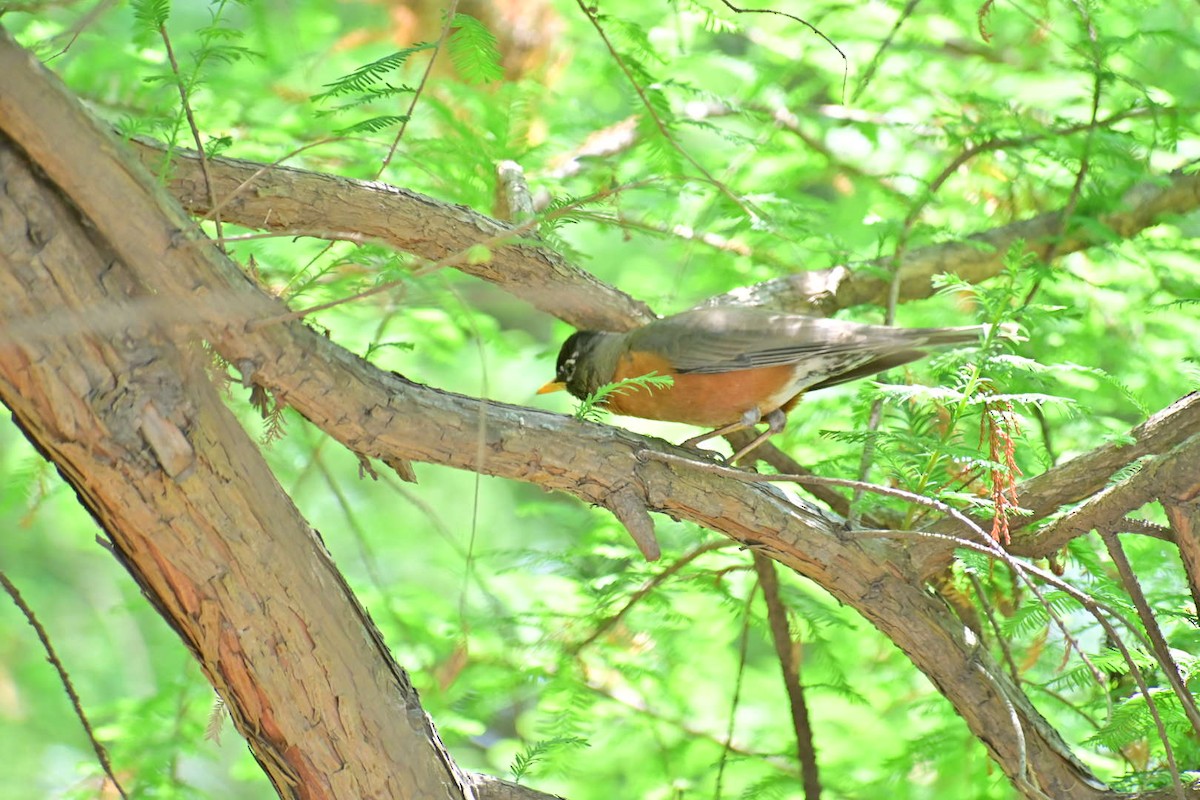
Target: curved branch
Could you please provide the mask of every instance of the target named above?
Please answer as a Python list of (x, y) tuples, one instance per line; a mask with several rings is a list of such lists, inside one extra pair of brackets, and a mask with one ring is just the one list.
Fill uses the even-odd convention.
[[(1017, 243), (1023, 243), (1024, 252), (1044, 260), (1051, 252), (1055, 258), (1108, 242), (1115, 238), (1127, 238), (1173, 214), (1181, 214), (1200, 207), (1200, 173), (1173, 173), (1169, 177), (1137, 186), (1122, 198), (1120, 211), (1100, 215), (1096, 224), (1071, 228), (1062, 236), (1063, 209), (971, 235), (962, 241), (944, 243), (907, 251), (899, 263), (899, 300), (908, 301), (933, 295), (933, 277), (945, 273), (953, 274), (971, 283), (978, 283), (1001, 273), (1006, 253)], [(766, 306), (788, 310), (829, 315), (841, 309), (862, 304), (884, 304), (889, 291), (891, 256), (855, 264), (799, 273), (739, 289), (708, 300), (708, 306), (728, 303)]]
[[(466, 208), (444, 203), (410, 190), (299, 169), (228, 158), (212, 158), (208, 165), (225, 221), (269, 231), (382, 242), (436, 262), (504, 232), (512, 227)], [(899, 300), (906, 301), (931, 296), (933, 276), (949, 272), (975, 284), (1000, 273), (1006, 252), (1019, 241), (1036, 257), (1061, 256), (1110, 241), (1099, 229), (1106, 226), (1113, 236), (1129, 237), (1166, 217), (1200, 207), (1200, 174), (1178, 174), (1134, 188), (1123, 199), (1124, 210), (1100, 216), (1101, 225), (1076, 229), (1061, 237), (1062, 210), (974, 234), (965, 239), (906, 251), (899, 267)], [(489, 263), (455, 265), (459, 270), (495, 284), (537, 307), (582, 329), (627, 330), (654, 318), (649, 307), (569, 263), (551, 249), (525, 243), (497, 247)], [(885, 301), (891, 280), (879, 277), (890, 269), (890, 256), (853, 265), (797, 273), (713, 297), (704, 304), (759, 305), (804, 313), (829, 314), (851, 306)], [(168, 189), (191, 212), (202, 217), (211, 210), (195, 151), (175, 150)], [(143, 163), (156, 168), (166, 156), (165, 147), (143, 139), (130, 142)]]
[[(316, 235), (332, 239), (377, 241), (436, 262), (515, 228), (462, 206), (445, 203), (417, 192), (376, 182), (355, 180), (296, 168), (221, 157), (208, 159), (209, 172), (224, 221), (286, 235)], [(559, 253), (525, 240), (495, 248), (488, 263), (458, 263), (456, 269), (497, 285), (513, 295), (582, 329), (625, 330), (654, 319), (647, 306), (566, 261)], [(168, 189), (190, 213), (203, 217), (212, 210), (200, 168), (201, 160), (195, 151), (172, 150)], [(166, 149), (157, 143), (141, 139), (130, 141), (138, 158), (154, 172), (168, 155)]]
[[(794, 504), (774, 489), (713, 474), (701, 465), (645, 458), (646, 451), (688, 453), (657, 440), (559, 415), (439, 391), (378, 369), (327, 338), (294, 321), (247, 331), (248, 321), (274, 317), (283, 309), (203, 239), (182, 210), (154, 191), (150, 179), (69, 96), (9, 40), (0, 42), (0, 111), (0, 126), (18, 141), (114, 251), (102, 259), (55, 258), (49, 247), (23, 265), (61, 270), (55, 281), (10, 282), (2, 299), (10, 303), (52, 303), (45, 288), (108, 297), (127, 267), (132, 286), (116, 285), (130, 296), (153, 292), (171, 309), (190, 309), (195, 321), (178, 320), (177, 335), (204, 338), (253, 384), (268, 389), (355, 452), (382, 459), (424, 461), (530, 482), (602, 505), (617, 492), (632, 491), (651, 509), (719, 531), (810, 578), (865, 616), (902, 649), (952, 703), (1012, 781), (1034, 780), (1040, 792), (1067, 800), (1114, 797), (1076, 760), (1056, 732), (939, 600), (929, 595), (913, 572), (906, 549), (889, 542), (855, 541), (814, 508)], [(51, 430), (74, 449), (50, 452), (91, 509), (152, 516), (159, 494), (199, 493), (206, 511), (222, 510), (222, 491), (267, 504), (242, 508), (253, 531), (209, 519), (183, 531), (210, 546), (198, 573), (195, 552), (153, 537), (192, 524), (191, 518), (144, 519), (136, 543), (148, 554), (145, 588), (172, 620), (198, 626), (189, 643), (203, 660), (241, 671), (220, 675), (241, 714), (238, 725), (248, 736), (269, 737), (256, 752), (288, 795), (314, 768), (307, 749), (281, 749), (275, 718), (251, 725), (269, 698), (246, 666), (272, 656), (280, 646), (322, 645), (295, 658), (321, 658), (347, 616), (359, 619), (351, 633), (371, 631), (360, 611), (317, 618), (285, 640), (259, 641), (264, 605), (243, 628), (223, 615), (246, 605), (237, 594), (247, 577), (229, 567), (264, 560), (244, 548), (307, 531), (234, 420), (212, 403), (213, 392), (194, 383), (174, 389), (174, 404), (157, 407), (196, 452), (196, 462), (167, 477), (148, 444), (134, 436), (135, 460), (117, 466), (147, 473), (141, 480), (94, 482), (90, 471), (108, 469), (119, 448), (106, 439), (87, 449), (72, 445), (70, 427)], [(105, 401), (90, 384), (108, 373), (93, 370), (99, 349), (131, 339), (88, 331), (57, 332), (0, 350), (15, 355), (53, 338), (61, 364), (31, 370), (16, 357), (8, 374), (22, 385), (4, 396), (35, 422), (26, 397), (53, 388), (60, 417), (86, 400)], [(375, 632), (348, 649), (366, 662), (385, 701), (367, 711), (380, 727), (394, 714), (416, 748), (429, 755), (430, 772), (463, 782)], [(129, 382), (145, 381), (151, 364), (170, 383), (181, 379), (171, 370), (195, 369), (164, 350), (136, 353), (149, 360), (127, 370)], [(346, 590), (311, 538), (303, 560), (269, 565), (309, 573)], [(309, 738), (324, 732), (306, 714), (328, 698), (298, 690), (306, 708), (287, 708), (289, 725), (305, 726)], [(310, 581), (297, 578), (292, 586), (276, 586), (285, 608)], [(16, 240), (37, 228), (16, 215), (0, 215), (0, 221), (17, 225)], [(357, 760), (335, 752), (343, 769), (332, 773), (349, 781)], [(108, 428), (89, 418), (77, 420), (90, 435), (107, 435)], [(1020, 744), (1007, 734), (1016, 720), (1025, 735)], [(189, 416), (190, 403), (201, 403), (209, 415)]]
[[(1200, 434), (1200, 391), (1182, 398), (1130, 430), (1127, 443), (1107, 443), (1017, 485), (1018, 506), (1028, 512), (1019, 520), (1027, 529), (1014, 533), (1008, 550), (1015, 555), (1042, 559), (1053, 553), (1074, 536), (1086, 534), (1096, 522), (1097, 502), (1110, 503), (1111, 492), (1099, 495), (1117, 471), (1142, 458), (1168, 452)], [(953, 545), (946, 542), (923, 542), (913, 547), (911, 555), (920, 575), (928, 577), (944, 567), (953, 556)], [(1144, 499), (1131, 501), (1134, 508), (1154, 498), (1164, 486), (1188, 480), (1188, 461), (1173, 455), (1168, 462), (1168, 469), (1155, 479), (1161, 481), (1175, 475), (1168, 484), (1157, 485), (1140, 480), (1121, 491), (1139, 491)], [(1065, 505), (1079, 502), (1097, 496), (1057, 524), (1035, 531), (1028, 530), (1028, 526), (1044, 519)], [(961, 532), (961, 525), (951, 519), (935, 523), (930, 530), (939, 533)], [(1194, 454), (1197, 449), (1193, 443), (1185, 451)]]

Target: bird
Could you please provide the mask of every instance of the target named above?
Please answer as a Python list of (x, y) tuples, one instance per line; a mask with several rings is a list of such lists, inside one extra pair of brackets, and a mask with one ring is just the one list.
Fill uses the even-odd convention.
[(786, 416), (803, 394), (865, 377), (926, 357), (928, 350), (977, 343), (986, 335), (991, 325), (938, 328), (901, 328), (779, 312), (759, 307), (720, 306), (699, 308), (658, 319), (628, 332), (576, 331), (565, 340), (557, 357), (555, 379), (538, 389), (538, 395), (563, 390), (582, 400), (604, 385), (653, 374), (672, 378), (671, 385), (627, 385), (608, 395), (601, 405), (616, 414), (655, 420), (685, 423), (712, 429), (681, 444), (692, 449), (705, 440), (766, 422), (768, 428), (727, 460), (733, 464), (786, 427)]

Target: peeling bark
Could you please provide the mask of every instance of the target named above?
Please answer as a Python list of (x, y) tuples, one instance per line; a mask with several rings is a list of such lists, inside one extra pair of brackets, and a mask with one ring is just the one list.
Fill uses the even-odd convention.
[[(642, 497), (647, 509), (705, 525), (807, 576), (866, 617), (897, 644), (948, 698), (1009, 778), (1028, 795), (1072, 799), (1119, 797), (1095, 779), (944, 604), (926, 591), (908, 549), (892, 541), (859, 541), (833, 520), (769, 487), (647, 457), (648, 452), (687, 452), (623, 431), (556, 415), (444, 392), (386, 373), (294, 321), (247, 328), (284, 310), (210, 245), (184, 215), (58, 85), (7, 39), (0, 51), (0, 124), (47, 176), (36, 177), (12, 148), (1, 156), (4, 326), (0, 333), (0, 397), (109, 533), (116, 552), (201, 662), (282, 797), (401, 797), (537, 796), (521, 787), (460, 774), (440, 744), (404, 673), (394, 662), (322, 547), (207, 382), (196, 343), (202, 338), (242, 371), (245, 382), (273, 392), (351, 450), (377, 459), (432, 462), (533, 483), (603, 506)], [(625, 509), (641, 530), (645, 515)]]

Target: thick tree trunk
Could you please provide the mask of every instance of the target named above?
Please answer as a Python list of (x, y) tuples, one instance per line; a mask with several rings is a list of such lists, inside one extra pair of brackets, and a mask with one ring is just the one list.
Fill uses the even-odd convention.
[[(369, 618), (356, 602), (321, 543), (276, 482), (256, 448), (220, 400), (205, 371), (206, 353), (196, 344), (178, 344), (134, 309), (147, 293), (109, 248), (82, 225), (77, 213), (38, 178), (8, 141), (0, 142), (0, 313), (7, 327), (0, 344), (0, 397), (28, 436), (56, 466), (109, 537), (115, 553), (196, 656), (281, 796), (301, 798), (413, 797), (460, 798), (472, 796), (439, 743), (404, 671), (394, 663)], [(85, 320), (105, 308), (108, 333), (96, 335)]]
[(643, 525), (650, 509), (697, 522), (765, 552), (856, 608), (895, 641), (948, 697), (1010, 778), (1029, 795), (1077, 799), (1114, 797), (1077, 762), (1061, 739), (941, 602), (927, 593), (901, 545), (883, 541), (860, 542), (824, 517), (769, 490), (682, 460), (662, 461), (674, 449), (621, 431), (428, 389), (386, 374), (296, 323), (261, 323), (283, 311), (212, 248), (174, 205), (149, 187), (141, 170), (9, 40), (0, 43), (0, 124), (48, 177), (37, 176), (20, 152), (6, 143), (0, 151), (0, 314), (0, 396), (29, 435), (55, 463), (108, 533), (115, 551), (200, 660), (281, 795), (288, 797), (467, 797), (528, 790), (463, 776), (445, 754), (410, 684), (349, 592), (316, 535), (301, 518), (206, 378), (200, 335), (254, 384), (270, 389), (355, 452), (392, 462), (409, 457), (537, 483), (618, 510), (629, 525)]

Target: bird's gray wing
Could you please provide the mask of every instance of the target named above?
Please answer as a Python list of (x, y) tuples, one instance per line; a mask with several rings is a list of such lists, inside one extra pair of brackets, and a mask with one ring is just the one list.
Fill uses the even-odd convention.
[(969, 343), (978, 341), (979, 328), (909, 329), (858, 324), (845, 321), (774, 312), (761, 309), (729, 307), (697, 309), (669, 317), (633, 333), (630, 339), (631, 349), (647, 349), (665, 357), (676, 371), (683, 373), (714, 373), (798, 363), (809, 360), (828, 363), (832, 373), (881, 359), (883, 369), (921, 357), (919, 347)]

